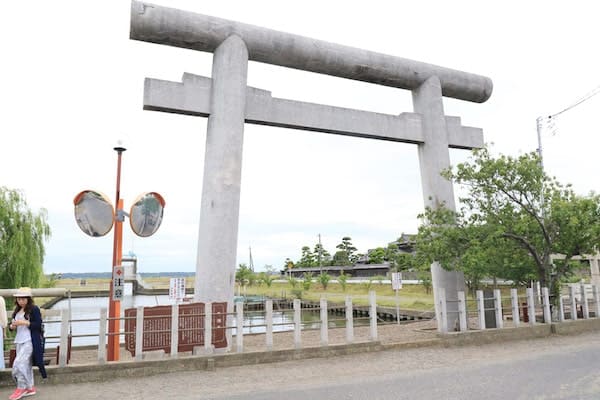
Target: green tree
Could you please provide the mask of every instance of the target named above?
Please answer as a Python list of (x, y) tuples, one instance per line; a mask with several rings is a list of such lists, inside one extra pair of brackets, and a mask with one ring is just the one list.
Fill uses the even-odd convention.
[(334, 254), (332, 264), (337, 266), (350, 265), (354, 264), (358, 258), (356, 254), (357, 248), (353, 246), (351, 242), (351, 238), (346, 236), (342, 238), (342, 242), (335, 247), (339, 250)]
[(43, 208), (36, 214), (30, 210), (23, 194), (17, 190), (12, 190), (5, 187), (0, 187), (0, 285), (5, 288), (27, 286), (38, 287), (43, 277), (43, 263), (45, 255), (44, 242), (48, 240), (51, 235), (50, 227), (47, 222), (47, 211)]
[(332, 259), (331, 255), (327, 250), (323, 248), (322, 244), (318, 243), (314, 246), (313, 254), (315, 255), (316, 263), (315, 261), (315, 266), (326, 266), (331, 265)]
[(328, 285), (331, 279), (331, 276), (325, 272), (322, 272), (317, 278), (319, 283), (322, 285), (323, 289), (323, 290), (327, 290)]
[(256, 276), (254, 272), (244, 263), (241, 264), (240, 263), (236, 272), (236, 280), (241, 286), (251, 285), (255, 282)]
[(342, 271), (338, 277), (337, 276), (337, 280), (343, 292), (345, 292), (347, 287), (347, 285), (348, 275), (347, 275)]
[[(456, 169), (444, 171), (444, 176), (465, 187), (468, 195), (460, 199), (461, 210), (455, 213), (441, 207), (435, 210), (428, 209), (424, 215), (425, 223), (420, 227), (417, 242), (417, 252), (431, 261), (439, 260), (444, 268), (464, 270), (466, 275), (492, 276), (520, 281), (533, 276), (556, 295), (558, 288), (557, 281), (571, 273), (572, 258), (577, 255), (593, 253), (600, 240), (598, 225), (600, 221), (600, 198), (593, 194), (586, 197), (576, 196), (569, 186), (564, 186), (544, 173), (538, 154), (530, 153), (515, 158), (507, 156), (492, 157), (487, 148), (474, 151), (472, 161), (459, 164)], [(563, 260), (553, 263), (551, 258), (552, 254), (562, 254)]]
[(296, 263), (296, 267), (303, 268), (308, 268), (315, 267), (316, 265), (316, 258), (314, 253), (312, 253), (309, 246), (303, 246), (301, 250), (302, 250), (302, 252), (301, 259)]
[(368, 252), (368, 263), (371, 264), (381, 264), (383, 263), (385, 259), (386, 251), (383, 247), (376, 247), (378, 248), (372, 250)]

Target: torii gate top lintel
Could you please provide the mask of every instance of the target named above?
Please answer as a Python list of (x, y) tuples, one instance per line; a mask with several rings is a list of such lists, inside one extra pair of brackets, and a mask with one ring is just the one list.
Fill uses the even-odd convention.
[(485, 102), (491, 95), (493, 87), (491, 79), (487, 77), (416, 61), (337, 44), (204, 15), (132, 0), (131, 10), (130, 39), (137, 40), (208, 52), (212, 52), (231, 35), (238, 35), (244, 42), (248, 50), (249, 60), (335, 76), (409, 90), (414, 90), (432, 76), (437, 76), (441, 82), (443, 96), (479, 103)]

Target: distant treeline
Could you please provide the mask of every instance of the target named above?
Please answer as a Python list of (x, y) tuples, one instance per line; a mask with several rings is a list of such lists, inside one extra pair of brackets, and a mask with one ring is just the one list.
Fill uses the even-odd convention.
[[(85, 273), (61, 273), (53, 274), (55, 278), (60, 279), (108, 279), (112, 276), (110, 272), (89, 272)], [(190, 277), (195, 275), (195, 272), (158, 272), (154, 273), (150, 272), (146, 273), (143, 272), (139, 274), (143, 277), (141, 278), (156, 277), (171, 277), (175, 278), (180, 277)]]

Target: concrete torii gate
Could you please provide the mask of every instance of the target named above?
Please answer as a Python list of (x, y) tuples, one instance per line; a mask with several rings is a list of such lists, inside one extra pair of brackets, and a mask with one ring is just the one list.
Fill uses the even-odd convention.
[[(475, 102), (485, 102), (492, 93), (492, 81), (486, 77), (405, 59), (194, 13), (133, 1), (131, 11), (131, 39), (214, 53), (211, 78), (184, 73), (181, 83), (145, 78), (144, 109), (208, 117), (194, 300), (206, 302), (227, 302), (232, 307), (236, 261), (244, 122), (250, 123), (417, 144), (419, 156), (424, 201), (426, 206), (455, 208), (452, 183), (440, 176), (440, 171), (450, 166), (449, 147), (465, 149), (480, 148), (483, 144), (482, 129), (462, 126), (459, 117), (444, 116), (443, 96)], [(414, 113), (390, 115), (275, 98), (268, 91), (247, 87), (247, 67), (250, 60), (368, 82), (412, 91)], [(457, 318), (457, 290), (465, 290), (463, 273), (444, 270), (437, 262), (431, 266), (434, 295), (440, 287), (445, 289), (447, 298), (448, 326), (453, 327)]]

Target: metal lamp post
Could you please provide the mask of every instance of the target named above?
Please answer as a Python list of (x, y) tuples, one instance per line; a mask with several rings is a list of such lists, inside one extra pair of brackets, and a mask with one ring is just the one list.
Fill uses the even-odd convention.
[(122, 155), (126, 148), (118, 146), (113, 148), (118, 153), (117, 164), (116, 189), (116, 198), (115, 203), (117, 206), (114, 224), (115, 224), (113, 246), (113, 252), (111, 274), (111, 280), (109, 298), (109, 309), (107, 361), (115, 361), (119, 360), (120, 353), (119, 349), (120, 307), (120, 300), (115, 300), (115, 293), (115, 273), (116, 267), (121, 265), (122, 251), (122, 239), (123, 229), (122, 224), (124, 219), (123, 206), (123, 202), (120, 196), (121, 165)]

